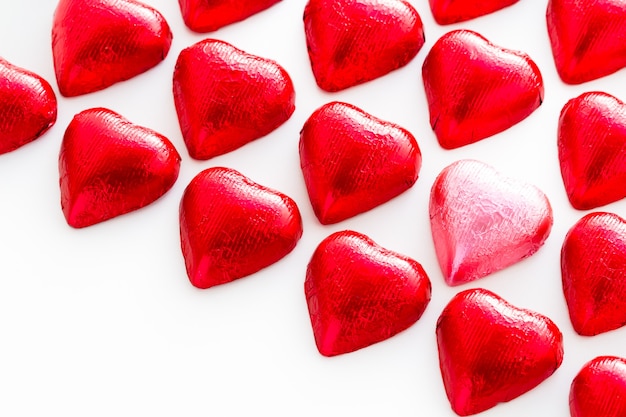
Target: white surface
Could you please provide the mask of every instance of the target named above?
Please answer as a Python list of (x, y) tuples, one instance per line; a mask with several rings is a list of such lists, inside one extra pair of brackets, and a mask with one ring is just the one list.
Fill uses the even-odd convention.
[[(561, 289), (559, 255), (564, 234), (584, 213), (570, 208), (561, 182), (556, 149), (556, 131), (559, 112), (566, 101), (585, 91), (602, 90), (626, 100), (625, 71), (579, 86), (567, 86), (558, 79), (550, 52), (545, 22), (546, 1), (525, 0), (500, 12), (465, 23), (443, 27), (434, 22), (426, 0), (412, 0), (425, 25), (427, 43), (410, 65), (375, 81), (331, 95), (318, 90), (309, 67), (302, 22), (305, 0), (286, 0), (249, 19), (206, 35), (194, 34), (184, 26), (176, 0), (145, 0), (164, 14), (175, 36), (168, 58), (149, 72), (100, 92), (68, 100), (59, 95), (54, 76), (49, 38), (55, 0), (25, 0), (0, 2), (0, 57), (38, 73), (53, 85), (59, 101), (58, 123), (42, 138), (0, 158), (0, 410), (2, 416), (140, 416), (144, 415), (193, 416), (454, 416), (446, 399), (438, 367), (435, 333), (436, 318), (450, 298), (460, 290), (478, 286), (490, 289), (517, 306), (533, 309), (552, 318), (564, 333), (564, 365), (538, 388), (520, 398), (487, 411), (482, 416), (566, 416), (570, 381), (585, 362), (602, 353), (626, 356), (625, 329), (590, 338), (579, 337), (572, 331)], [(422, 263), (433, 283), (433, 298), (421, 320), (402, 334), (360, 351), (330, 359), (320, 356), (315, 347), (303, 292), (305, 267), (316, 245), (331, 232), (349, 228), (366, 234), (384, 247), (409, 255)], [(468, 285), (452, 288), (445, 286), (434, 253), (427, 211), (430, 187), (442, 168), (463, 157), (485, 161), (503, 172), (535, 184), (548, 194), (556, 218), (550, 238), (538, 253), (515, 266)], [(228, 166), (295, 199), (303, 214), (304, 234), (296, 249), (280, 262), (246, 279), (204, 291), (191, 287), (186, 275), (178, 238), (178, 204), (184, 188), (198, 171), (213, 166)], [(313, 110), (331, 100), (342, 100), (409, 129), (416, 137), (423, 153), (423, 167), (417, 184), (403, 195), (372, 211), (333, 226), (321, 227), (312, 213), (299, 168), (298, 145), (300, 127)], [(205, 162), (191, 161), (184, 146), (175, 113), (171, 91), (172, 72), (179, 50), (209, 36), (226, 41), (248, 52), (277, 60), (291, 75), (297, 91), (297, 110), (288, 122), (268, 136), (226, 155)], [(59, 204), (57, 157), (64, 130), (75, 113), (94, 106), (107, 107), (170, 138), (183, 157), (179, 181), (162, 199), (143, 209), (80, 231), (66, 225)], [(420, 69), (428, 50), (439, 36), (455, 28), (474, 29), (498, 45), (527, 52), (541, 68), (545, 83), (545, 103), (526, 120), (502, 134), (450, 152), (440, 148), (430, 128)], [(626, 201), (601, 208), (625, 216)]]

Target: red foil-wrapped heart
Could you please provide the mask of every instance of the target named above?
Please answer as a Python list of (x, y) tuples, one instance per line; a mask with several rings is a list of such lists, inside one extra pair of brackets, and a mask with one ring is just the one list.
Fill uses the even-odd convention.
[(395, 197), (410, 188), (417, 179), (421, 164), (421, 154), (417, 142), (410, 132), (394, 124), (380, 120), (349, 104), (332, 102), (316, 110), (305, 123), (300, 135), (300, 160), (305, 182), (314, 212), (322, 224), (335, 223), (371, 209)]
[(180, 156), (169, 140), (165, 137), (147, 128), (135, 125), (111, 110), (100, 108), (94, 108), (82, 112), (74, 116), (67, 128), (62, 142), (59, 158), (59, 167), (62, 210), (69, 225), (76, 228), (86, 227), (141, 208), (155, 201), (172, 187), (178, 176), (180, 164)]
[(438, 24), (443, 25), (465, 21), (494, 12), (518, 2), (520, 0), (429, 0), (430, 7), (434, 18)]
[(343, 231), (332, 234), (322, 241), (315, 251), (308, 265), (305, 283), (305, 293), (317, 348), (322, 355), (331, 356), (352, 352), (389, 338), (413, 325), (422, 315), (431, 298), (431, 282), (420, 264), (412, 259), (381, 247), (366, 236), (352, 231)]
[(445, 389), (453, 411), (462, 416), (475, 414), (516, 398), (534, 388), (554, 373), (563, 361), (562, 333), (549, 318), (531, 311), (515, 307), (492, 292), (482, 289), (470, 289), (457, 294), (446, 306), (438, 319), (436, 331), (439, 354), (439, 362)]
[(570, 84), (579, 84), (611, 74), (626, 66), (626, 3), (619, 0), (549, 0), (546, 14), (547, 26), (556, 68), (562, 80)]
[(457, 148), (497, 134), (522, 121), (541, 105), (544, 93), (542, 76), (537, 66), (525, 53), (502, 48), (493, 44), (477, 33), (466, 30), (456, 30), (443, 35), (434, 45), (428, 54), (422, 66), (423, 81), (429, 108), (431, 126), (441, 146), (447, 149)]
[(251, 141), (267, 135), (288, 120), (295, 109), (295, 94), (293, 84), (287, 72), (276, 62), (246, 53), (225, 42), (211, 39), (206, 39), (183, 50), (179, 55), (174, 74), (173, 91), (177, 113), (184, 140), (191, 157), (197, 159), (207, 159), (232, 151)]
[(238, 22), (264, 10), (279, 2), (281, 0), (220, 0), (216, 1), (202, 0), (179, 0), (179, 4), (185, 24), (192, 30), (198, 32), (210, 32), (232, 23)]
[(166, 56), (171, 46), (172, 34), (167, 23), (161, 14), (153, 8), (133, 0), (60, 0), (55, 12), (52, 30), (52, 49), (56, 76), (60, 92), (65, 96), (76, 96), (104, 89), (118, 82), (127, 80), (148, 70), (160, 63)]
[(571, 385), (569, 400), (571, 417), (622, 417), (626, 415), (626, 359), (612, 356), (599, 356), (585, 364), (574, 379)]
[(49, 83), (36, 74), (14, 65), (1, 58), (0, 60), (0, 154), (7, 153), (35, 140), (45, 133), (56, 122), (57, 114), (57, 102), (56, 97)]
[(445, 279), (449, 285), (458, 285), (483, 277), (513, 264), (535, 253), (543, 244), (550, 233), (553, 221), (552, 209), (546, 195), (534, 186), (518, 180), (507, 177), (484, 163), (471, 160), (461, 160), (445, 168), (439, 175), (432, 186), (430, 200), (430, 214), (432, 234), (439, 263)]
[(616, 214), (600, 212), (587, 215), (577, 222), (566, 235), (561, 252), (561, 265), (563, 289), (573, 327), (581, 335), (590, 336), (616, 329), (626, 324), (626, 222)]
[(307, 45), (313, 73), (319, 87), (330, 92), (337, 91), (375, 79), (406, 65), (415, 57), (425, 42), (422, 22), (418, 13), (408, 2), (399, 0), (309, 0), (304, 10), (304, 23)]
[(568, 101), (561, 111), (558, 128), (558, 151), (562, 177), (569, 200), (574, 208), (584, 210), (602, 206), (626, 197), (626, 130), (626, 105), (617, 98), (602, 92), (588, 92)]
[(257, 184), (236, 171), (228, 168), (210, 168), (199, 173), (186, 188), (180, 204), (180, 226), (181, 246), (189, 279), (194, 286), (203, 289), (235, 280), (252, 274), (280, 260), (294, 249), (302, 234), (302, 220), (295, 202), (284, 194)]

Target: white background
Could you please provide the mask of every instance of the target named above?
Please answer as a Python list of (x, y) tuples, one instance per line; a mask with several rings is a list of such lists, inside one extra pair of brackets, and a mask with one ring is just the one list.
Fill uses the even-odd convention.
[[(570, 381), (585, 362), (600, 354), (626, 355), (626, 328), (591, 338), (577, 336), (572, 330), (562, 293), (559, 260), (564, 233), (584, 214), (569, 207), (560, 176), (556, 144), (557, 117), (565, 102), (585, 91), (601, 90), (626, 99), (625, 71), (579, 86), (567, 86), (558, 79), (551, 56), (545, 21), (546, 1), (526, 0), (494, 14), (446, 28), (435, 24), (426, 0), (411, 0), (425, 22), (426, 44), (411, 64), (383, 78), (332, 95), (318, 90), (310, 70), (302, 24), (305, 0), (286, 0), (253, 17), (210, 34), (194, 34), (184, 26), (176, 0), (145, 0), (165, 16), (175, 35), (167, 60), (145, 74), (96, 93), (70, 99), (59, 96), (54, 77), (50, 41), (55, 0), (1, 1), (0, 6), (0, 57), (40, 74), (52, 84), (59, 99), (58, 123), (42, 138), (0, 158), (0, 415), (133, 416), (143, 415), (212, 416), (454, 416), (446, 398), (438, 367), (434, 325), (444, 305), (460, 290), (481, 285), (517, 305), (550, 316), (564, 333), (565, 358), (562, 367), (539, 387), (517, 399), (484, 412), (482, 416), (567, 416)], [(363, 232), (383, 246), (410, 256), (422, 263), (433, 283), (433, 298), (420, 322), (394, 338), (357, 352), (333, 358), (322, 357), (315, 348), (303, 291), (305, 268), (316, 245), (331, 232), (347, 229)], [(462, 158), (477, 158), (512, 176), (534, 183), (547, 194), (554, 208), (555, 225), (544, 247), (528, 260), (470, 284), (453, 288), (445, 285), (434, 254), (427, 211), (430, 188), (437, 174), (447, 165)], [(296, 249), (280, 262), (246, 279), (204, 291), (189, 284), (178, 242), (178, 204), (184, 188), (198, 171), (213, 166), (230, 166), (258, 182), (294, 197), (303, 214), (304, 234)], [(333, 226), (321, 226), (313, 216), (299, 168), (298, 145), (300, 127), (313, 110), (332, 100), (347, 101), (378, 117), (400, 124), (415, 134), (424, 156), (420, 178), (412, 189), (381, 207)], [(248, 52), (276, 60), (290, 72), (297, 91), (296, 111), (289, 121), (273, 133), (227, 155), (200, 162), (189, 158), (180, 135), (171, 92), (173, 67), (180, 50), (207, 37), (225, 40)], [(108, 107), (136, 123), (156, 130), (170, 138), (183, 157), (180, 179), (164, 197), (148, 207), (86, 229), (76, 230), (66, 225), (59, 203), (57, 156), (64, 130), (75, 113), (95, 106)], [(545, 103), (526, 120), (502, 134), (450, 152), (440, 148), (430, 128), (420, 69), (428, 50), (439, 36), (455, 28), (474, 29), (498, 45), (527, 52), (541, 68), (545, 83)], [(602, 209), (626, 215), (626, 202), (618, 202)]]

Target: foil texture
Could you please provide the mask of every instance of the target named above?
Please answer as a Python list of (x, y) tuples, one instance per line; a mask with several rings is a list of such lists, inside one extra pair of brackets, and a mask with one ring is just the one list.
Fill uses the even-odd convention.
[(431, 11), (436, 22), (441, 25), (444, 25), (467, 21), (499, 10), (514, 4), (520, 0), (429, 0)]
[(281, 0), (220, 0), (216, 1), (200, 0), (179, 0), (179, 4), (184, 22), (192, 30), (196, 32), (203, 33), (215, 31), (230, 24), (241, 21), (270, 7)]
[(571, 385), (569, 399), (570, 413), (571, 417), (621, 417), (626, 415), (626, 360), (622, 358), (613, 356), (599, 356), (585, 364), (573, 380)]

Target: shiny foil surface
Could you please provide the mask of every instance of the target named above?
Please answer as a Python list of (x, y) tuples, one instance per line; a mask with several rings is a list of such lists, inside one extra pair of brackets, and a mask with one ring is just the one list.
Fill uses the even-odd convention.
[(454, 412), (461, 416), (476, 414), (493, 407), (502, 402), (507, 402), (531, 390), (554, 373), (563, 361), (562, 334), (555, 324), (547, 317), (531, 311), (515, 307), (492, 292), (480, 288), (459, 292), (445, 307), (437, 322), (436, 332), (441, 372), (446, 393)]
[(413, 325), (422, 315), (431, 298), (431, 283), (421, 264), (410, 258), (383, 248), (364, 235), (351, 231), (342, 231), (330, 235), (320, 243), (308, 264), (305, 283), (305, 293), (315, 340), (319, 352), (326, 357), (352, 352), (389, 338)]
[(334, 92), (378, 78), (409, 63), (417, 54), (425, 42), (424, 30), (420, 16), (409, 2), (398, 0), (309, 0), (304, 10), (304, 25), (309, 57), (314, 76), (319, 87), (325, 91)]
[(501, 132), (522, 121), (541, 105), (544, 94), (543, 79), (537, 66), (526, 53), (502, 48), (491, 43), (478, 33), (466, 30), (455, 30), (443, 35), (433, 46), (426, 57), (422, 69), (423, 81), (429, 109), (431, 126), (441, 146), (446, 149), (452, 149), (473, 143)]
[(516, 3), (520, 0), (429, 0), (430, 7), (434, 18), (438, 24), (443, 25), (465, 21), (491, 13)]
[(613, 356), (599, 356), (585, 364), (574, 379), (571, 385), (569, 400), (571, 417), (621, 417), (626, 416), (626, 360), (622, 358)]
[(621, 100), (602, 92), (588, 92), (568, 101), (561, 111), (558, 127), (558, 153), (562, 177), (569, 200), (573, 207), (580, 210), (587, 210), (608, 204), (626, 197), (626, 106)]
[(170, 189), (178, 178), (180, 163), (180, 156), (172, 144), (167, 138), (152, 130), (134, 124), (113, 111), (102, 108), (93, 108), (75, 115), (65, 131), (59, 155), (59, 165), (61, 200), (62, 211), (69, 225), (76, 228), (86, 227), (141, 208), (155, 201)]
[(558, 74), (564, 82), (571, 84), (579, 84), (611, 74), (626, 66), (626, 2), (619, 0), (549, 0), (546, 15), (548, 32), (550, 39), (554, 60)]
[(219, 40), (206, 39), (181, 51), (175, 67), (173, 83), (173, 94), (181, 130), (189, 153), (192, 158), (204, 160), (229, 152), (272, 132), (289, 119), (295, 109), (295, 93), (292, 81), (287, 72), (274, 61), (249, 54)]
[(475, 160), (461, 160), (450, 165), (441, 172), (432, 186), (429, 206), (432, 236), (441, 270), (448, 285), (458, 285), (480, 278), (507, 267), (535, 253), (543, 244), (550, 233), (553, 222), (552, 208), (545, 194), (534, 186), (503, 175), (490, 166)]
[(573, 327), (576, 332), (585, 336), (592, 336), (622, 327), (626, 322), (626, 221), (614, 213), (598, 212), (586, 215), (571, 228), (565, 238), (561, 252), (561, 265), (563, 289)]
[(309, 197), (315, 214), (322, 224), (332, 224), (346, 219), (371, 209), (390, 200), (408, 189), (416, 182), (422, 161), (420, 149), (412, 134), (399, 126), (379, 119), (350, 104), (333, 102), (325, 105), (315, 111), (306, 121), (300, 135), (300, 162)]
[(172, 43), (172, 33), (167, 23), (161, 14), (153, 8), (133, 0), (60, 0), (56, 9), (52, 29), (52, 48), (56, 78), (62, 96), (76, 96), (104, 89), (118, 82), (127, 80), (154, 67), (166, 57)]
[(193, 31), (202, 33), (214, 31), (222, 27), (245, 19), (268, 8), (281, 0), (179, 0), (180, 7), (184, 22)]
[(303, 232), (301, 215), (295, 202), (286, 195), (258, 184), (232, 169), (218, 167), (204, 170), (195, 177), (186, 188), (180, 204), (180, 228), (181, 246), (189, 279), (194, 286), (203, 289), (235, 280), (252, 274), (280, 260), (294, 249)]
[(49, 83), (35, 73), (16, 66), (1, 58), (0, 59), (0, 154), (7, 153), (35, 140), (45, 133), (57, 121), (57, 102), (56, 97)]

